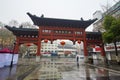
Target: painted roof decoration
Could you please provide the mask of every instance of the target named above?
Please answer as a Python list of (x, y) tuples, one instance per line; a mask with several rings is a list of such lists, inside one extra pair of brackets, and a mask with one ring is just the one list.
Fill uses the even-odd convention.
[[(32, 36), (30, 35), (34, 36), (38, 36), (38, 29), (34, 29), (26, 28), (19, 28), (7, 26), (5, 26), (8, 30), (12, 31), (14, 35), (18, 36), (23, 35), (29, 35)], [(102, 37), (102, 34), (99, 32), (86, 32), (86, 38), (92, 39), (96, 39), (94, 38), (98, 39)]]

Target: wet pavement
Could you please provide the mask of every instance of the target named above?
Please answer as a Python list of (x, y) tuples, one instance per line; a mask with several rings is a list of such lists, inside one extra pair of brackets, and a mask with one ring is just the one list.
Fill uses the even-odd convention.
[(19, 59), (19, 61), (17, 65), (14, 65), (10, 70), (10, 67), (8, 67), (0, 68), (0, 80), (120, 80), (120, 73), (119, 69), (117, 70), (116, 71), (116, 67), (119, 68), (119, 66), (116, 66), (114, 70), (114, 66), (111, 67), (111, 68), (103, 66), (101, 66), (90, 64), (81, 64), (80, 62), (78, 66), (74, 58), (66, 58), (56, 59), (44, 58), (39, 62), (35, 62), (35, 59)]

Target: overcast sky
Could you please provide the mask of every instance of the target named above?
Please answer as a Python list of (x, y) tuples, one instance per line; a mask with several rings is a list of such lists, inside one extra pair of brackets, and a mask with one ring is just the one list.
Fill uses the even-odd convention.
[[(79, 20), (81, 17), (86, 20), (91, 19), (93, 19), (92, 14), (93, 16), (93, 13), (97, 10), (102, 10), (101, 5), (106, 5), (108, 1), (109, 4), (113, 5), (115, 2), (112, 1), (114, 0), (4, 0), (0, 0), (0, 21), (4, 23), (8, 24), (8, 22), (12, 20), (16, 20), (20, 23), (19, 24), (23, 22), (29, 22), (33, 24), (31, 20), (26, 13), (29, 12), (32, 14), (36, 15), (37, 16), (41, 16), (41, 14), (44, 14), (44, 17), (56, 18), (73, 19)], [(89, 27), (88, 30), (91, 30), (91, 27)]]

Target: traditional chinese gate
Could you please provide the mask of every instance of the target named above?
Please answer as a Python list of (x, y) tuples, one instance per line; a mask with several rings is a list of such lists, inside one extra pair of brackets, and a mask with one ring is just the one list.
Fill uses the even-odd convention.
[(45, 39), (50, 40), (52, 45), (52, 43), (53, 41), (59, 39), (67, 39), (73, 41), (74, 44), (77, 41), (83, 41), (84, 45), (84, 55), (86, 59), (88, 55), (87, 48), (88, 45), (100, 45), (101, 48), (102, 46), (102, 56), (105, 56), (104, 49), (103, 51), (104, 47), (102, 44), (102, 40), (101, 33), (97, 32), (85, 32), (85, 29), (95, 21), (96, 19), (84, 21), (85, 20), (71, 20), (61, 19), (49, 18), (39, 17), (32, 15), (29, 13), (27, 13), (32, 20), (35, 26), (36, 25), (40, 28), (38, 29), (19, 28), (12, 28), (8, 26), (5, 27), (7, 28), (11, 31), (12, 31), (15, 36), (16, 34), (16, 45), (15, 50), (16, 54), (18, 52), (19, 48), (20, 45), (26, 43), (33, 43), (38, 46), (37, 50), (37, 54), (35, 55), (40, 56), (41, 54), (41, 41)]

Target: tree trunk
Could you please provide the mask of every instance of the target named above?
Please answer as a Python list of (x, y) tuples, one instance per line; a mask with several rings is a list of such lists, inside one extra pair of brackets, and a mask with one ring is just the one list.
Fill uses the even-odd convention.
[(120, 63), (119, 58), (118, 52), (117, 49), (116, 40), (114, 43), (115, 48), (116, 60), (118, 64)]

